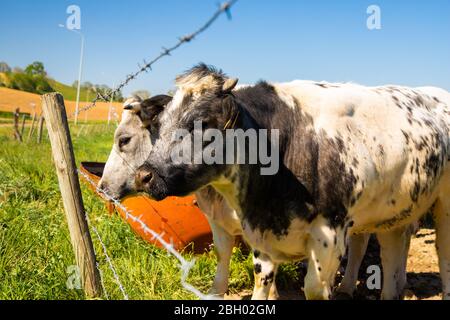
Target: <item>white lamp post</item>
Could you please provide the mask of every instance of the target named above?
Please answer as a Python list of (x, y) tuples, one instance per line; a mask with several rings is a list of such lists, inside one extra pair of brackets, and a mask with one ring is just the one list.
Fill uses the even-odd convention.
[[(82, 76), (83, 63), (84, 53), (84, 43), (85, 41), (84, 36), (80, 31), (73, 29), (66, 29), (68, 30), (77, 33), (81, 38), (81, 44), (80, 61), (79, 68), (78, 81), (77, 94), (76, 103), (75, 114), (74, 123), (77, 124), (78, 120), (79, 107), (80, 95), (81, 84)], [(65, 26), (63, 25), (59, 25), (60, 27), (65, 28)]]

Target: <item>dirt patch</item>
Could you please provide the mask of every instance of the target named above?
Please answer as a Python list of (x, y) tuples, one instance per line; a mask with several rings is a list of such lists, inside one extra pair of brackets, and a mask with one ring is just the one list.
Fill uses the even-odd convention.
[[(33, 110), (31, 104), (34, 103), (36, 107), (36, 111), (39, 115), (41, 112), (41, 96), (36, 94), (16, 90), (5, 88), (0, 88), (0, 111), (4, 111), (13, 112), (16, 108), (20, 108), (20, 112), (33, 114)], [(96, 107), (86, 112), (81, 113), (79, 116), (80, 121), (86, 118), (89, 120), (102, 120), (106, 121), (108, 117), (109, 103), (99, 102)], [(65, 101), (65, 104), (69, 118), (71, 118), (73, 113), (75, 110), (76, 103), (73, 101)], [(122, 112), (122, 103), (112, 103), (118, 115), (120, 116)], [(80, 103), (80, 107), (87, 106), (86, 102)]]

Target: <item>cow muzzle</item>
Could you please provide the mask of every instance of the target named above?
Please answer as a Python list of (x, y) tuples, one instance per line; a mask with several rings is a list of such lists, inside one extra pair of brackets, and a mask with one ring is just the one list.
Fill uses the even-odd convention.
[(144, 165), (137, 170), (135, 176), (135, 184), (137, 192), (143, 192), (147, 194), (156, 200), (162, 200), (167, 197), (167, 187), (164, 181), (157, 173), (154, 169), (149, 166)]
[(148, 168), (142, 167), (137, 170), (135, 178), (135, 183), (137, 191), (141, 192), (149, 190), (154, 177), (154, 171)]

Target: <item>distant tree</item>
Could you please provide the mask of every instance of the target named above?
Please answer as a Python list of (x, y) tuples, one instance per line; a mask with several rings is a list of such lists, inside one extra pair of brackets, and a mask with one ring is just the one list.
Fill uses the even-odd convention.
[(14, 72), (9, 75), (9, 82), (8, 87), (14, 89), (34, 93), (41, 94), (50, 92), (54, 91), (50, 85), (46, 77), (41, 75), (33, 75), (21, 72)]
[(31, 76), (24, 73), (13, 73), (10, 78), (10, 88), (22, 91), (30, 92), (34, 93), (35, 91), (35, 84)]
[(39, 94), (42, 94), (55, 91), (53, 89), (47, 80), (44, 76), (35, 76), (34, 78), (35, 84), (34, 82), (35, 88), (35, 90), (34, 91)]
[(138, 90), (132, 93), (133, 96), (136, 96), (141, 97), (139, 98), (146, 100), (144, 99), (149, 99), (151, 96), (150, 92), (147, 90)]
[(0, 62), (0, 73), (10, 73), (11, 71), (11, 69), (8, 64), (4, 62)]
[(14, 73), (24, 73), (24, 70), (22, 68), (18, 67), (14, 67), (13, 72)]
[[(84, 81), (81, 85), (82, 88), (87, 89), (91, 89), (96, 86), (93, 85), (95, 84), (90, 83), (92, 82), (87, 81), (85, 83)], [(77, 84), (78, 86), (78, 83), (76, 80)]]
[(29, 75), (35, 75), (46, 76), (47, 74), (45, 70), (44, 65), (42, 62), (36, 61), (29, 65), (25, 68), (25, 73)]

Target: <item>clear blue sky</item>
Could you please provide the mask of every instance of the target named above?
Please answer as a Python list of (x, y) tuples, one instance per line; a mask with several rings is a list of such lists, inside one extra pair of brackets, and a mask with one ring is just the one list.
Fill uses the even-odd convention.
[[(224, 16), (210, 29), (196, 40), (156, 65), (153, 72), (143, 75), (124, 90), (125, 95), (136, 89), (148, 89), (154, 94), (173, 88), (173, 79), (177, 74), (201, 61), (218, 66), (231, 75), (240, 78), (242, 83), (250, 83), (262, 79), (273, 81), (287, 81), (295, 79), (306, 79), (336, 81), (351, 81), (367, 85), (377, 85), (391, 83), (414, 86), (433, 85), (450, 89), (450, 0), (419, 1), (403, 0), (350, 0), (344, 1), (326, 0), (240, 0), (233, 9), (233, 21), (228, 21)], [(98, 0), (92, 1), (19, 0), (0, 2), (0, 61), (4, 60), (12, 66), (24, 66), (36, 60), (43, 61), (50, 75), (60, 81), (70, 84), (77, 78), (80, 41), (77, 35), (59, 27), (67, 18), (66, 9), (69, 4), (80, 5), (82, 12), (82, 31), (86, 37), (86, 57), (84, 80), (111, 85), (124, 79), (125, 75), (137, 68), (137, 63), (160, 52), (160, 47), (172, 45), (178, 37), (194, 30), (204, 22), (216, 8), (217, 0), (138, 0), (116, 1)], [(366, 9), (371, 4), (380, 5), (382, 12), (382, 30), (370, 32), (366, 26)]]

